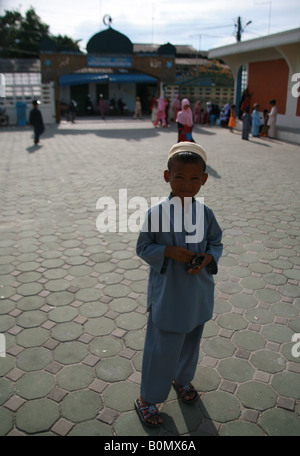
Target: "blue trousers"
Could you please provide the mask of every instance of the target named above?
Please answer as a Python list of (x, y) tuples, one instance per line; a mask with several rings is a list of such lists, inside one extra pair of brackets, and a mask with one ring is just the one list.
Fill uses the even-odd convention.
[(144, 401), (151, 403), (160, 403), (166, 400), (174, 381), (181, 385), (189, 384), (193, 379), (197, 365), (199, 354), (200, 341), (204, 327), (204, 324), (197, 327), (189, 333), (177, 333), (162, 331), (153, 324), (150, 311), (148, 321), (143, 358), (141, 388), (141, 396)]

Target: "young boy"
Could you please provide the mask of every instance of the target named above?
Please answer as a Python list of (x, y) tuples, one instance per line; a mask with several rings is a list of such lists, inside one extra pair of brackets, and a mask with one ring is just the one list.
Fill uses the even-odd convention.
[(38, 105), (41, 103), (37, 100), (35, 100), (31, 103), (33, 104), (33, 108), (30, 112), (29, 123), (33, 126), (34, 130), (34, 143), (35, 145), (39, 144), (39, 139), (41, 134), (44, 132), (45, 128), (41, 112), (38, 108)]
[[(135, 402), (136, 409), (143, 423), (152, 426), (158, 426), (163, 422), (155, 404), (160, 403), (167, 399), (172, 383), (183, 402), (190, 404), (198, 397), (197, 392), (191, 383), (197, 366), (200, 341), (205, 322), (212, 318), (214, 301), (214, 281), (212, 275), (217, 273), (217, 263), (222, 253), (221, 230), (212, 211), (194, 198), (208, 178), (206, 171), (207, 152), (199, 145), (191, 142), (180, 142), (171, 147), (168, 158), (168, 169), (164, 173), (164, 180), (170, 184), (171, 190), (169, 197), (149, 210), (137, 242), (137, 254), (150, 265), (147, 307), (149, 314), (144, 351), (140, 397)], [(187, 263), (200, 255), (203, 263), (194, 267)]]

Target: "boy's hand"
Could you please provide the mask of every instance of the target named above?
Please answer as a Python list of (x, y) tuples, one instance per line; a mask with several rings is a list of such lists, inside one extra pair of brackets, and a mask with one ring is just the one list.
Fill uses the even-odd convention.
[(171, 258), (176, 261), (183, 263), (187, 263), (188, 262), (193, 258), (195, 254), (192, 252), (182, 247), (174, 246), (167, 246), (165, 249), (165, 257)]
[(203, 260), (202, 264), (193, 269), (192, 268), (188, 270), (188, 273), (191, 274), (198, 274), (200, 271), (202, 269), (209, 264), (212, 260), (213, 256), (208, 254), (202, 253), (198, 255), (204, 256), (204, 260)]

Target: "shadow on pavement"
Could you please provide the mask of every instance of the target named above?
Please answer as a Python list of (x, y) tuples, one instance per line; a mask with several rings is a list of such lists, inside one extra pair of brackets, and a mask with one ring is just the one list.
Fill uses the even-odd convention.
[(218, 434), (217, 428), (215, 426), (201, 400), (199, 397), (197, 403), (192, 405), (186, 405), (181, 401), (165, 404), (162, 409), (161, 414), (163, 421), (162, 429), (167, 433), (172, 435), (205, 436), (209, 435), (214, 436)]

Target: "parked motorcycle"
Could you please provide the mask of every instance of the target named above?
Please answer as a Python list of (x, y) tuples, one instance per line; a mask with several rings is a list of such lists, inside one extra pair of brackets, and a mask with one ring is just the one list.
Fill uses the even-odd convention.
[(6, 110), (4, 108), (0, 108), (0, 126), (8, 126), (9, 124), (9, 117), (6, 113)]

